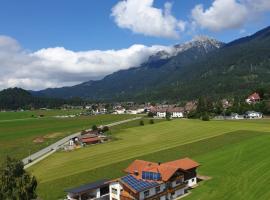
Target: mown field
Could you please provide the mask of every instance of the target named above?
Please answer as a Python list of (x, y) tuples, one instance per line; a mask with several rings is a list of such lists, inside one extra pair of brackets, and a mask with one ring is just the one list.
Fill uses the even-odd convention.
[(158, 162), (162, 162), (177, 159), (183, 157), (188, 156), (196, 160), (202, 164), (199, 170), (200, 174), (213, 177), (210, 181), (201, 182), (199, 187), (193, 190), (191, 195), (185, 198), (189, 199), (270, 199), (270, 193), (267, 189), (266, 182), (270, 180), (270, 163), (268, 150), (270, 143), (270, 131), (269, 120), (239, 121), (214, 121), (206, 122), (195, 120), (173, 120), (140, 127), (123, 129), (113, 135), (119, 139), (101, 145), (97, 145), (71, 152), (58, 152), (29, 169), (38, 179), (39, 183), (38, 192), (41, 198), (46, 199), (59, 199), (64, 197), (64, 189), (76, 186), (103, 178), (114, 178), (124, 175), (122, 171), (133, 159), (144, 159)]
[[(79, 111), (70, 111), (52, 110), (50, 111), (37, 111), (15, 112), (10, 112), (0, 113), (0, 164), (6, 155), (9, 155), (20, 159), (56, 141), (65, 136), (75, 132), (90, 128), (94, 124), (100, 125), (135, 117), (131, 115), (107, 115), (85, 116), (73, 118), (67, 118), (63, 119), (52, 117), (58, 115), (73, 114)], [(32, 115), (36, 116), (41, 114), (45, 116), (41, 118), (31, 117)]]

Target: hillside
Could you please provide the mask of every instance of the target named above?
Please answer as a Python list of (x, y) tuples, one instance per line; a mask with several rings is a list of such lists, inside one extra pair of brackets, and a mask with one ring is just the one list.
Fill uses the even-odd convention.
[(34, 96), (29, 92), (20, 88), (9, 88), (4, 90), (0, 91), (0, 110), (10, 110), (25, 109), (40, 108), (44, 107), (51, 108), (57, 108), (66, 103), (79, 105), (79, 104), (83, 103), (83, 101), (79, 99), (73, 99), (67, 100), (54, 98), (42, 97), (38, 97)]
[(98, 81), (90, 81), (71, 87), (67, 87), (55, 89), (47, 89), (33, 94), (37, 95), (69, 98), (76, 96), (90, 99), (109, 100), (138, 100), (142, 101), (157, 100), (187, 100), (197, 98), (198, 96), (205, 95), (216, 97), (240, 95), (244, 95), (255, 88), (262, 87), (270, 87), (270, 27), (258, 32), (251, 36), (234, 41), (225, 45), (215, 40), (203, 37), (199, 37), (192, 41), (181, 45), (174, 46), (175, 50), (173, 56), (167, 52), (161, 52), (150, 57), (148, 62), (144, 63), (140, 67), (119, 71), (107, 76), (103, 79)]

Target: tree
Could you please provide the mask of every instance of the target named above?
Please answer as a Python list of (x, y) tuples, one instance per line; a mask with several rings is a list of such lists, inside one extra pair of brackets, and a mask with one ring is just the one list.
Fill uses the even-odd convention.
[(154, 117), (154, 113), (153, 112), (149, 112), (148, 115), (148, 117)]
[(141, 127), (142, 126), (144, 126), (144, 121), (142, 119), (140, 122)]
[(36, 178), (24, 170), (24, 166), (22, 162), (19, 160), (13, 159), (9, 157), (7, 157), (4, 163), (0, 169), (0, 199), (3, 200), (29, 200), (34, 199), (37, 197), (36, 193), (37, 183)]
[(98, 129), (97, 125), (93, 125), (92, 128), (92, 130), (95, 130), (93, 131), (97, 130), (98, 130)]
[(210, 120), (209, 116), (207, 112), (206, 112), (202, 114), (202, 120), (205, 121), (209, 121)]
[(109, 127), (108, 126), (104, 126), (102, 129), (103, 132), (105, 132), (109, 131)]
[(171, 119), (171, 113), (170, 112), (166, 112), (166, 119), (169, 120)]

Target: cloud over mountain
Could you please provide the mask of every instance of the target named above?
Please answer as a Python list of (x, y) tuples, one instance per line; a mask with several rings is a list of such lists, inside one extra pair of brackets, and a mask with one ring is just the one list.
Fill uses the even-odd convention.
[(133, 45), (126, 49), (101, 51), (99, 50), (84, 51), (76, 52), (60, 47), (41, 49), (35, 52), (30, 52), (23, 49), (15, 39), (5, 36), (0, 36), (0, 68), (1, 72), (0, 77), (0, 88), (13, 87), (17, 86), (29, 89), (41, 89), (49, 87), (56, 87), (73, 85), (78, 83), (92, 79), (98, 79), (119, 70), (138, 66), (149, 58), (149, 56), (161, 50), (165, 50), (169, 51), (171, 47), (161, 46), (153, 46), (149, 47), (142, 45)]

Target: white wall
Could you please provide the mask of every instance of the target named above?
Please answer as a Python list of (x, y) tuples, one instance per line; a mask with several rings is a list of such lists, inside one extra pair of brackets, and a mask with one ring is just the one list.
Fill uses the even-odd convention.
[[(120, 200), (120, 195), (122, 188), (122, 187), (119, 182), (114, 182), (110, 183), (110, 184), (109, 188), (110, 200), (112, 200), (112, 198), (119, 200)], [(117, 194), (112, 193), (112, 188), (116, 189), (117, 190)]]
[(166, 117), (166, 112), (157, 112), (157, 117), (164, 118)]
[[(156, 188), (155, 190), (156, 187), (149, 189), (149, 196), (146, 197), (148, 197), (152, 196), (156, 194)], [(160, 187), (160, 191), (157, 193), (162, 193), (160, 192), (164, 191), (165, 187), (165, 184), (161, 184)], [(145, 199), (144, 195), (144, 191), (142, 192), (140, 192), (139, 197), (140, 200)]]
[(182, 112), (173, 112), (172, 115), (173, 118), (183, 118), (184, 116)]
[(186, 180), (187, 182), (188, 187), (191, 187), (197, 184), (197, 179), (195, 176), (194, 178)]

